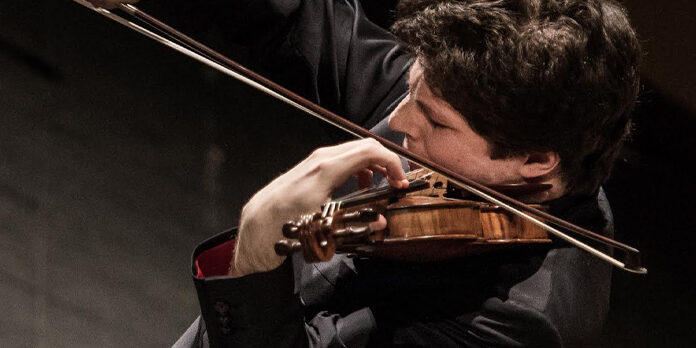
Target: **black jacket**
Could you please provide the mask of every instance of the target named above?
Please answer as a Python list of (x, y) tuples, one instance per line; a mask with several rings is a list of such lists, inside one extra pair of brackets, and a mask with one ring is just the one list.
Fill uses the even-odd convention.
[[(201, 254), (223, 244), (235, 235), (232, 229), (205, 242), (194, 251), (193, 276), (200, 302), (203, 321), (197, 320), (178, 342), (176, 346), (207, 346), (262, 347), (424, 346), (429, 347), (500, 346), (556, 347), (581, 343), (599, 331), (608, 307), (611, 270), (609, 266), (557, 240), (551, 249), (524, 249), (432, 264), (397, 263), (375, 260), (352, 260), (338, 256), (328, 263), (307, 265), (297, 258), (272, 271), (238, 278), (220, 277), (198, 277), (195, 261)], [(390, 34), (366, 20), (356, 0), (239, 1), (239, 9), (229, 14), (230, 38), (239, 44), (245, 54), (236, 58), (248, 63), (288, 87), (355, 122), (371, 127), (383, 120), (407, 91), (405, 78), (412, 59)], [(551, 213), (587, 228), (611, 235), (611, 212), (602, 192), (586, 197), (566, 197), (550, 203)]]

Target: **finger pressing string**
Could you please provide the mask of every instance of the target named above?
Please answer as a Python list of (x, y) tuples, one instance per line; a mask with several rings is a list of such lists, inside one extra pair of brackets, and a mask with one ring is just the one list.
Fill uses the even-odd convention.
[(361, 189), (367, 188), (371, 187), (373, 175), (373, 171), (369, 169), (366, 168), (361, 170), (354, 174), (354, 175), (358, 180), (358, 188)]

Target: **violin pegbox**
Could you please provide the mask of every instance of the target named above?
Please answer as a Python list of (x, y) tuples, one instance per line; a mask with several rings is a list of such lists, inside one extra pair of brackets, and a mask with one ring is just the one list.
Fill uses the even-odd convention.
[(275, 252), (279, 255), (288, 255), (297, 251), (302, 251), (304, 259), (309, 263), (327, 261), (331, 259), (335, 253), (337, 245), (345, 243), (357, 243), (365, 241), (372, 231), (368, 224), (375, 221), (379, 218), (379, 213), (370, 208), (358, 208), (347, 211), (338, 209), (341, 203), (331, 202), (326, 205), (322, 213), (306, 214), (301, 216), (299, 220), (289, 221), (283, 225), (282, 231), (285, 238), (275, 243)]

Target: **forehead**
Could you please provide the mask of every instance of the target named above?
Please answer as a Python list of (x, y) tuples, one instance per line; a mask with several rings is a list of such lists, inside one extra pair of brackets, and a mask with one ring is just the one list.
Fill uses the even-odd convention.
[(424, 75), (424, 69), (419, 60), (416, 60), (411, 67), (409, 71), (408, 81), (409, 93), (412, 99), (416, 100), (420, 103), (423, 103), (442, 116), (463, 118), (463, 115), (455, 109), (446, 101), (433, 92), (427, 82)]

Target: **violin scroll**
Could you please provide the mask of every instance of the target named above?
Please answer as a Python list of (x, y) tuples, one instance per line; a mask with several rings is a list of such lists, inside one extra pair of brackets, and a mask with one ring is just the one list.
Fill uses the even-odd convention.
[(280, 255), (289, 255), (297, 251), (302, 251), (306, 262), (318, 262), (331, 260), (337, 249), (337, 245), (345, 243), (358, 243), (365, 242), (371, 231), (369, 223), (376, 221), (379, 217), (379, 213), (370, 207), (331, 215), (326, 215), (321, 213), (305, 214), (295, 221), (289, 221), (283, 225), (283, 234), (285, 238), (275, 243), (275, 252)]

